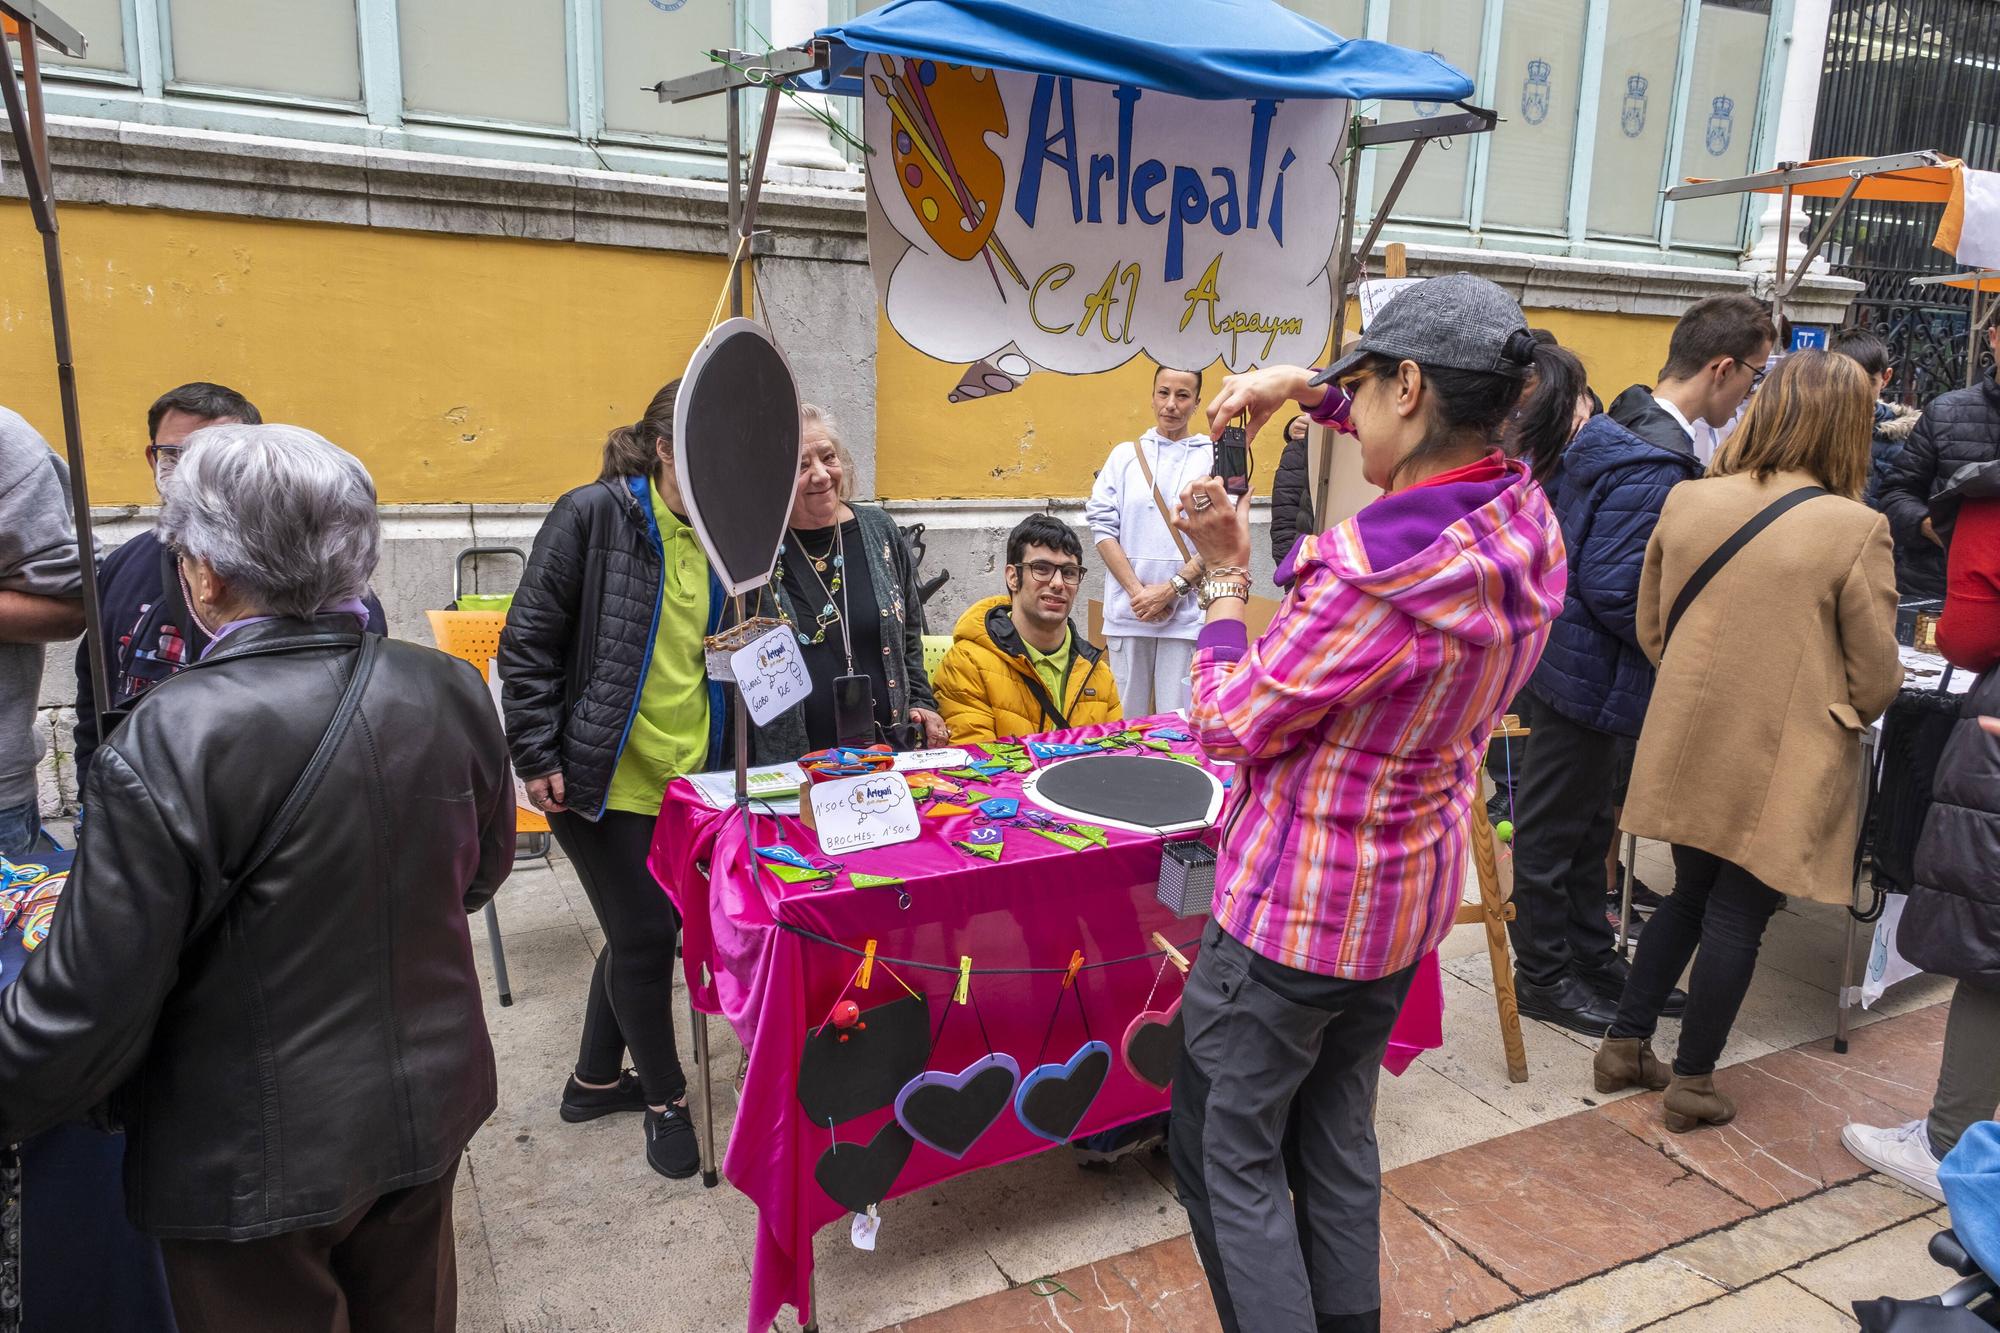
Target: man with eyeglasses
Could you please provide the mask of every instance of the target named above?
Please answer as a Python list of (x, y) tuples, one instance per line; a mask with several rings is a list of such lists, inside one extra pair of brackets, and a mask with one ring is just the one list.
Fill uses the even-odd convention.
[(1081, 542), (1067, 526), (1045, 513), (1035, 513), (1020, 522), (1009, 535), (1004, 575), (1008, 594), (977, 602), (959, 619), (951, 646), (931, 683), (954, 744), (1011, 738), (1115, 721), (1122, 717), (1117, 687), (1103, 653), (1077, 633), (1068, 619), (1084, 574)]
[[(151, 688), (199, 658), (211, 635), (190, 612), (174, 557), (150, 530), (131, 538), (100, 562), (97, 575), (114, 707), (121, 715)], [(224, 424), (263, 425), (259, 409), (240, 393), (220, 384), (196, 381), (169, 390), (154, 402), (147, 413), (148, 444), (144, 453), (157, 491), (163, 493), (190, 436), (202, 428)], [(76, 660), (77, 696), (75, 728), (77, 783), (79, 792), (102, 734), (90, 681), (89, 654), (80, 644)], [(366, 597), (369, 632), (386, 636), (386, 621), (372, 590)]]

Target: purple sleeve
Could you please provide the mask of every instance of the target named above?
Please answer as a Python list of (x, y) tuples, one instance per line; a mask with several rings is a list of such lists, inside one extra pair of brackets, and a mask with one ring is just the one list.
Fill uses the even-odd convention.
[(1197, 643), (1197, 650), (1214, 649), (1222, 660), (1236, 661), (1247, 654), (1249, 642), (1246, 625), (1241, 621), (1224, 619), (1208, 622), (1201, 631)]
[(1344, 427), (1347, 423), (1352, 403), (1350, 396), (1337, 385), (1328, 385), (1324, 396), (1318, 405), (1306, 408), (1306, 413), (1316, 424), (1336, 428)]

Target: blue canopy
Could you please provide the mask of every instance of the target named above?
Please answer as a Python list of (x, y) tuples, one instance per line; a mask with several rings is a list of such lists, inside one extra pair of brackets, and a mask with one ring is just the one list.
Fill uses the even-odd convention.
[(1473, 80), (1435, 55), (1375, 41), (1344, 38), (1271, 0), (895, 0), (868, 14), (816, 34), (834, 45), (828, 74), (800, 81), (821, 91), (860, 95), (853, 69), (871, 53), (1063, 76), (1205, 99), (1326, 98), (1456, 101), (1472, 95)]

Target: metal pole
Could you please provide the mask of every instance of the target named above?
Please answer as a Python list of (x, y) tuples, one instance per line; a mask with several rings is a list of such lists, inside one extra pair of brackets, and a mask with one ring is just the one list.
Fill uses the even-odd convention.
[(69, 471), (73, 519), (77, 534), (91, 687), (99, 718), (107, 716), (112, 699), (94, 557), (95, 550), (60, 245), (52, 184), (48, 169), (47, 130), (34, 28), (21, 26), (21, 80), (18, 84), (10, 64), (0, 85), (14, 137), (28, 201), (43, 242), (59, 393)]
[[(1344, 338), (1350, 247), (1352, 243), (1355, 211), (1358, 205), (1359, 160), (1362, 149), (1353, 136), (1351, 126), (1342, 214), (1334, 256), (1329, 266), (1330, 284), (1330, 360), (1338, 360)], [(1335, 432), (1324, 426), (1314, 426), (1313, 431), (1317, 433), (1319, 471), (1313, 504), (1314, 520), (1322, 527), (1328, 526), (1330, 487)]]
[[(1970, 293), (1970, 310), (1968, 355), (1964, 387), (1971, 388), (1977, 383), (1980, 360), (1979, 349), (1983, 324), (1989, 321), (2000, 306), (2000, 291), (1996, 291), (1988, 306), (1985, 317), (1981, 313), (1982, 280), (1975, 280)], [(2000, 375), (2000, 368), (1996, 368), (1996, 375)]]
[[(740, 124), (741, 102), (740, 90), (733, 86), (726, 91), (726, 152), (728, 167), (727, 197), (728, 217), (728, 253), (732, 256), (742, 217), (742, 150)], [(741, 290), (732, 264), (729, 275), (730, 289), (730, 312), (732, 317), (740, 317), (744, 313)], [(743, 791), (739, 785), (739, 799)]]
[[(1771, 317), (1777, 338), (1783, 339), (1783, 311), (1788, 273), (1788, 247), (1793, 201), (1793, 186), (1788, 180), (1781, 189), (1781, 225), (1776, 244), (1775, 268), (1771, 301)], [(1775, 349), (1783, 353), (1786, 348)]]

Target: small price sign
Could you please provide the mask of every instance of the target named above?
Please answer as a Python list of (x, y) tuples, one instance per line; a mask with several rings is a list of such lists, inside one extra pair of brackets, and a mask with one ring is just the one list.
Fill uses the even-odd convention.
[(780, 626), (769, 631), (731, 655), (730, 664), (750, 716), (755, 724), (761, 726), (805, 699), (811, 692), (811, 681), (795, 637), (789, 626)]

